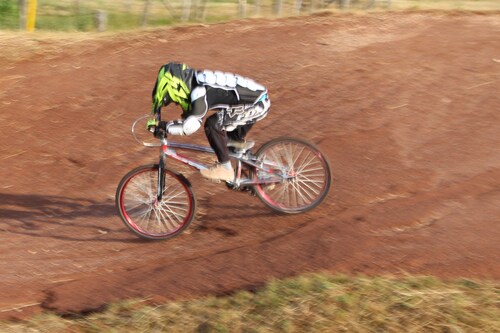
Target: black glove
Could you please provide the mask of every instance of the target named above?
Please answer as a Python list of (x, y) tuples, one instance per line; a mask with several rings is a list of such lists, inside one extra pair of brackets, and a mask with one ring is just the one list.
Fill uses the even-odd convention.
[(158, 138), (162, 138), (166, 136), (168, 134), (166, 129), (167, 125), (167, 122), (163, 121), (160, 121), (154, 128), (154, 136)]

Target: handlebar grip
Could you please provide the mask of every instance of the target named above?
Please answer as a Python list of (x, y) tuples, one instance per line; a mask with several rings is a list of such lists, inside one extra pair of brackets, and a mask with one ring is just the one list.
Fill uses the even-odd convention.
[(152, 132), (156, 138), (162, 138), (166, 137), (168, 133), (167, 129), (168, 125), (168, 123), (164, 121), (160, 121), (156, 126), (153, 126), (153, 128)]

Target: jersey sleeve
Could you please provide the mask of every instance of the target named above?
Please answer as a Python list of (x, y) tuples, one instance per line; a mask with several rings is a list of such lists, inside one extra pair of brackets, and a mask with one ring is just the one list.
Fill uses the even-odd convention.
[(194, 88), (191, 94), (191, 107), (187, 111), (183, 112), (182, 116), (182, 120), (174, 124), (169, 127), (169, 134), (178, 135), (190, 135), (197, 131), (201, 126), (204, 117), (208, 110), (208, 106), (206, 96), (206, 88), (202, 86)]
[(185, 118), (192, 116), (202, 119), (206, 114), (208, 110), (208, 106), (206, 92), (206, 88), (203, 86), (199, 86), (192, 90), (191, 97), (191, 107), (189, 111), (185, 113)]

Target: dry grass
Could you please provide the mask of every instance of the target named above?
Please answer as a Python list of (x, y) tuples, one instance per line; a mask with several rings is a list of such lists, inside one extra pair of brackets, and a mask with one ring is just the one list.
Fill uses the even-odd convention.
[(21, 323), (0, 323), (0, 332), (213, 332), (359, 332), (500, 332), (500, 284), (493, 282), (479, 282), (464, 279), (452, 282), (444, 282), (431, 277), (377, 278), (332, 276), (325, 274), (315, 274), (278, 281), (273, 281), (256, 293), (241, 291), (231, 296), (218, 298), (213, 297), (149, 307), (139, 300), (112, 305), (104, 312), (73, 320), (60, 318), (54, 315), (46, 315)]
[(391, 8), (394, 9), (410, 9), (433, 10), (453, 10), (476, 11), (496, 11), (500, 10), (500, 1), (496, 0), (393, 0)]
[[(104, 10), (108, 15), (108, 29), (112, 31), (123, 30), (132, 30), (141, 27), (145, 8), (143, 0), (111, 1), (92, 0), (80, 1), (77, 7), (74, 0), (38, 0), (37, 23), (37, 31), (48, 31), (52, 30), (65, 31), (96, 31), (95, 16), (96, 10)], [(375, 10), (433, 10), (492, 11), (500, 11), (500, 0), (351, 0), (349, 9), (339, 7), (339, 1), (322, 1), (314, 0), (314, 5), (310, 6), (311, 1), (302, 1), (301, 15), (319, 11), (329, 11), (340, 12), (351, 11), (355, 12), (359, 11), (363, 12)], [(194, 0), (188, 21), (202, 23), (221, 22), (239, 18), (239, 2), (235, 0), (209, 0), (204, 10), (201, 5), (201, 0)], [(159, 26), (184, 24), (184, 2), (179, 0), (164, 2), (156, 0), (151, 2), (148, 11), (147, 26)], [(246, 0), (246, 17), (274, 17), (274, 0), (261, 0), (259, 9), (255, 5), (256, 1)], [(289, 0), (282, 3), (281, 16), (298, 15), (294, 8), (296, 0)], [(9, 22), (17, 22), (17, 8), (3, 14), (9, 16)], [(17, 29), (18, 23), (7, 25), (3, 28)]]

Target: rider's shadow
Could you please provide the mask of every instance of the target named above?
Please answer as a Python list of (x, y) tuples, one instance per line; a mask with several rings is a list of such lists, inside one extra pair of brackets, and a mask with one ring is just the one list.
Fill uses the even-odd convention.
[(233, 196), (230, 201), (222, 202), (225, 198), (211, 196), (204, 199), (198, 200), (197, 214), (194, 226), (195, 230), (211, 232), (209, 231), (214, 231), (230, 237), (239, 235), (240, 231), (244, 230), (248, 231), (248, 222), (253, 220), (252, 224), (257, 225), (266, 221), (282, 215), (257, 202), (255, 203), (249, 203), (246, 197), (237, 198)]
[[(37, 237), (46, 237), (64, 240), (87, 241), (128, 241), (123, 238), (110, 240), (109, 233), (122, 232), (126, 234), (127, 230), (112, 230), (102, 221), (106, 218), (117, 217), (114, 202), (99, 202), (86, 198), (75, 198), (53, 195), (11, 194), (0, 193), (0, 233), (22, 234)], [(100, 220), (104, 223), (99, 224)]]
[(275, 212), (262, 205), (254, 205), (250, 206), (246, 204), (211, 204), (210, 207), (212, 212), (210, 214), (211, 217), (218, 219), (241, 220), (241, 219), (246, 220), (250, 218), (269, 218), (283, 215)]

